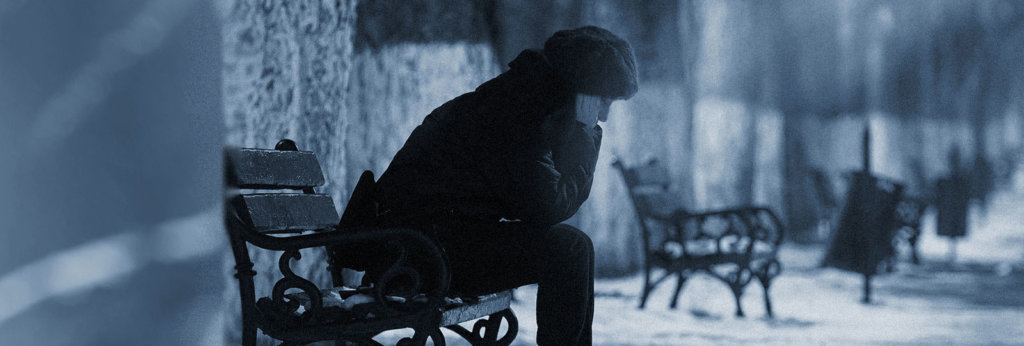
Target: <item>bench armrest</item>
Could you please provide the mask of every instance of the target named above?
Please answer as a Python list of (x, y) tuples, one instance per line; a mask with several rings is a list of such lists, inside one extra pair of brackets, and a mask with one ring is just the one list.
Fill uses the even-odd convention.
[[(386, 296), (398, 296), (409, 298), (421, 292), (427, 294), (428, 302), (425, 309), (430, 310), (430, 306), (438, 306), (447, 294), (450, 277), (448, 266), (438, 245), (420, 231), (406, 228), (334, 227), (313, 233), (278, 236), (263, 234), (247, 229), (234, 228), (229, 231), (238, 233), (244, 241), (264, 249), (284, 252), (278, 264), (284, 277), (275, 284), (273, 291), (273, 302), (281, 306), (286, 304), (284, 293), (291, 288), (298, 288), (309, 296), (313, 304), (308, 315), (313, 316), (320, 314), (322, 307), (320, 303), (321, 296), (318, 288), (312, 282), (297, 275), (291, 270), (290, 260), (301, 258), (300, 249), (322, 247), (329, 249), (335, 246), (367, 246), (384, 244), (396, 250), (397, 257), (392, 256), (379, 259), (385, 262), (384, 270), (373, 281), (376, 300), (389, 310), (406, 310), (402, 305), (391, 302)], [(429, 287), (421, 287), (423, 275), (428, 273), (437, 280), (429, 280)], [(228, 227), (245, 227), (239, 223), (232, 224), (230, 219)], [(409, 260), (407, 254), (415, 252), (417, 255), (414, 260)], [(412, 288), (402, 285), (408, 282), (417, 282)], [(345, 263), (333, 263), (343, 268)]]

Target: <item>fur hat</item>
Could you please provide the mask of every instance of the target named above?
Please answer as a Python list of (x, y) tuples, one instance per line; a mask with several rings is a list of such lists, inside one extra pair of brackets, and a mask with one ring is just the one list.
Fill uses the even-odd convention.
[(585, 26), (575, 29), (558, 31), (544, 43), (543, 53), (562, 79), (575, 92), (617, 99), (628, 99), (638, 91), (637, 74), (635, 58), (629, 43), (606, 30), (595, 26)]

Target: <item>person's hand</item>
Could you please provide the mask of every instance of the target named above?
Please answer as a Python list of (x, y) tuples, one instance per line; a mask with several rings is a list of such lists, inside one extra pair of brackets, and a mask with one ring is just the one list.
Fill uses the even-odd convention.
[(576, 107), (576, 121), (582, 123), (587, 128), (591, 128), (597, 125), (599, 113), (585, 108), (587, 107)]
[(597, 96), (581, 94), (577, 94), (575, 102), (575, 110), (576, 120), (589, 128), (596, 126), (598, 121), (606, 121), (612, 100)]

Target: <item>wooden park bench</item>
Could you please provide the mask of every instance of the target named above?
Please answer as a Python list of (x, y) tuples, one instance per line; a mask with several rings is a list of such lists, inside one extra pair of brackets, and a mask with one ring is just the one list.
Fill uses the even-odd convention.
[[(451, 329), (474, 345), (510, 345), (518, 332), (518, 322), (510, 307), (511, 291), (479, 297), (448, 298), (449, 267), (436, 243), (417, 230), (373, 227), (359, 220), (374, 219), (373, 173), (365, 172), (353, 192), (353, 196), (340, 219), (330, 196), (316, 193), (314, 189), (325, 181), (315, 154), (309, 151), (298, 151), (293, 141), (281, 140), (273, 150), (240, 148), (225, 149), (225, 225), (234, 257), (242, 311), (243, 345), (256, 345), (258, 330), (286, 345), (302, 345), (318, 341), (335, 341), (339, 344), (380, 345), (373, 337), (384, 331), (412, 327), (415, 335), (399, 340), (398, 345), (424, 345), (429, 338), (436, 345), (446, 344), (440, 327)], [(363, 246), (384, 249), (376, 261), (387, 269), (359, 287), (343, 287), (342, 268), (351, 268), (339, 248), (350, 248)], [(299, 249), (324, 248), (327, 255), (332, 283), (331, 287), (322, 287), (292, 270), (292, 262), (301, 259)], [(258, 273), (277, 278), (269, 297), (256, 297), (255, 277), (250, 252), (253, 247), (281, 253), (278, 265), (279, 273)], [(471, 331), (457, 324), (477, 319)], [(498, 336), (503, 318), (506, 322), (506, 334)], [(358, 300), (363, 304), (345, 306)]]
[[(636, 212), (642, 234), (644, 257), (644, 280), (640, 308), (644, 308), (649, 295), (658, 285), (675, 275), (677, 284), (669, 307), (675, 308), (682, 288), (686, 280), (696, 273), (707, 273), (728, 285), (735, 298), (737, 316), (744, 316), (740, 301), (746, 285), (756, 277), (762, 286), (767, 315), (772, 316), (771, 302), (768, 292), (771, 282), (782, 270), (776, 253), (783, 236), (783, 228), (778, 218), (770, 209), (762, 207), (746, 207), (695, 213), (686, 210), (678, 198), (670, 193), (670, 181), (667, 169), (654, 160), (644, 165), (629, 168), (617, 159), (613, 165), (621, 171)], [(655, 280), (652, 276), (652, 272), (663, 269), (663, 274)]]

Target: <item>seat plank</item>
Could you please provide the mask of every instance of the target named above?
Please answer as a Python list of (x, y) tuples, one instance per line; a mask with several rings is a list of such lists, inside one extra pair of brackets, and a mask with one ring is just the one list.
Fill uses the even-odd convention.
[(289, 232), (318, 229), (337, 225), (339, 217), (330, 196), (321, 194), (249, 194), (241, 196), (243, 204), (249, 215), (249, 219), (254, 230), (264, 233), (279, 232)]
[(471, 304), (457, 306), (453, 308), (445, 310), (442, 316), (441, 326), (448, 326), (488, 316), (489, 315), (506, 309), (510, 306), (512, 295), (512, 291), (505, 291), (480, 297), (478, 302)]
[(319, 163), (314, 153), (310, 151), (290, 151), (242, 148), (234, 148), (226, 150), (226, 163), (225, 172), (228, 186), (250, 189), (277, 189), (284, 188), (299, 189), (318, 186), (323, 184), (325, 180)]

